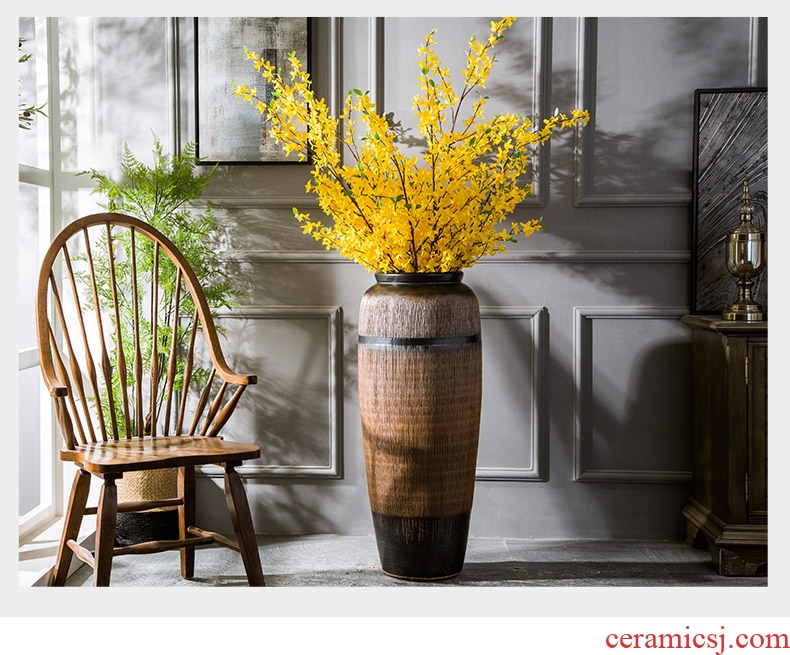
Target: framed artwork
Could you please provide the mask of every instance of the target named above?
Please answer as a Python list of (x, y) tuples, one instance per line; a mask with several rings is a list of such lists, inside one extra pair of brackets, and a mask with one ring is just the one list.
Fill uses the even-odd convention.
[[(736, 281), (726, 268), (726, 243), (728, 233), (739, 225), (739, 211), (744, 177), (748, 177), (749, 190), (754, 208), (753, 223), (765, 231), (767, 245), (767, 88), (746, 87), (722, 89), (700, 89), (695, 91), (695, 123), (693, 169), (693, 247), (691, 309), (695, 314), (719, 314), (738, 297)], [(751, 295), (767, 313), (767, 269), (756, 279)]]
[(269, 137), (267, 123), (262, 115), (249, 104), (233, 96), (233, 83), (256, 87), (260, 98), (266, 100), (266, 83), (244, 54), (245, 47), (270, 61), (276, 66), (286, 68), (287, 53), (294, 51), (309, 72), (309, 17), (197, 17), (195, 21), (195, 52), (196, 136), (197, 154), (203, 164), (264, 163), (285, 163), (298, 161), (296, 153), (286, 156), (279, 144)]

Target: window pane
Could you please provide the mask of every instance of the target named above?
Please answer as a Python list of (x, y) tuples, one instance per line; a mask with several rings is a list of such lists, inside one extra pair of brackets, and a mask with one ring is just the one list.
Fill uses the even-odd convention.
[[(61, 122), (60, 143), (63, 171), (81, 171), (95, 168), (116, 177), (124, 143), (128, 144), (131, 150), (144, 156), (151, 151), (153, 131), (167, 143), (170, 120), (168, 100), (169, 79), (165, 62), (168, 39), (168, 20), (163, 17), (78, 17), (58, 18), (61, 63), (60, 100)], [(134, 47), (124, 48), (122, 57), (118, 51), (118, 41), (134, 43)]]
[(100, 206), (107, 202), (106, 196), (92, 193), (91, 189), (79, 189), (74, 192), (69, 194), (67, 200), (69, 208), (74, 207), (74, 217), (80, 217), (95, 213), (99, 213), (107, 211), (106, 207)]
[[(18, 56), (31, 55), (27, 60), (18, 64), (19, 78), (19, 108), (43, 107), (43, 111), (48, 114), (47, 102), (47, 62), (45, 24), (43, 19), (27, 18), (19, 18), (19, 36), (23, 41)], [(30, 129), (18, 129), (19, 163), (40, 168), (48, 168), (47, 146), (48, 142), (48, 118), (38, 113), (33, 113), (31, 122), (19, 121)]]
[(40, 493), (41, 485), (40, 446), (41, 442), (40, 433), (40, 377), (39, 367), (19, 372), (19, 513), (21, 517), (42, 503)]
[(39, 260), (39, 224), (40, 208), (47, 209), (47, 203), (41, 203), (41, 196), (47, 196), (48, 190), (27, 184), (19, 183), (19, 206), (18, 210), (19, 222), (18, 245), (18, 342), (20, 350), (36, 347), (35, 332), (35, 291), (37, 283)]

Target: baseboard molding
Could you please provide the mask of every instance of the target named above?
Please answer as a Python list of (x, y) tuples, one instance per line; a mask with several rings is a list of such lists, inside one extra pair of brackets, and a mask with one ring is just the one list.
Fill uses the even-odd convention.
[[(19, 587), (38, 587), (50, 585), (54, 571), (58, 547), (63, 528), (63, 518), (61, 517), (48, 525), (43, 529), (23, 541), (19, 546), (18, 569), (18, 581)], [(89, 525), (83, 527), (78, 537), (78, 543), (82, 546), (92, 550), (94, 546), (95, 526)], [(68, 575), (72, 575), (85, 564), (73, 556)]]

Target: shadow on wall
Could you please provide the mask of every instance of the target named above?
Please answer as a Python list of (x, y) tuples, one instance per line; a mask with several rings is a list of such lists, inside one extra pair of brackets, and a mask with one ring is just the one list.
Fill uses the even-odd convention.
[[(236, 286), (246, 293), (239, 307), (220, 319), (227, 329), (226, 355), (234, 370), (258, 374), (259, 382), (247, 391), (225, 431), (227, 438), (245, 441), (252, 439), (261, 447), (262, 457), (248, 464), (262, 467), (260, 478), (251, 468), (246, 481), (255, 488), (254, 518), (258, 531), (269, 534), (330, 533), (342, 532), (344, 526), (336, 524), (327, 504), (338, 503), (337, 494), (345, 493), (334, 477), (343, 475), (343, 461), (355, 448), (343, 448), (344, 430), (343, 408), (332, 404), (355, 402), (356, 384), (356, 321), (346, 323), (344, 309), (330, 304), (338, 295), (335, 267), (315, 262), (311, 239), (302, 235), (291, 211), (276, 207), (232, 209), (211, 201), (220, 220), (222, 237), (218, 249), (231, 255), (224, 261)], [(303, 486), (321, 489), (306, 501)], [(359, 273), (362, 289), (369, 281), (360, 267)], [(211, 521), (225, 521), (219, 512)], [(317, 252), (319, 259), (325, 251), (319, 246)], [(297, 262), (288, 261), (295, 252)], [(215, 502), (224, 502), (219, 494)]]
[[(334, 445), (342, 449), (342, 410), (331, 406), (335, 394), (330, 391), (330, 358), (323, 320), (294, 321), (275, 317), (258, 320), (229, 318), (223, 321), (228, 329), (229, 357), (235, 370), (258, 374), (258, 383), (247, 390), (223, 434), (226, 439), (256, 442), (261, 448), (261, 458), (246, 463), (246, 484), (264, 489), (264, 498), (251, 493), (253, 516), (257, 531), (268, 534), (296, 534), (312, 531), (335, 533), (340, 528), (331, 520), (331, 512), (323, 511), (324, 504), (332, 502), (333, 490), (323, 484), (342, 474), (342, 461), (335, 460)], [(299, 488), (303, 485), (326, 487), (326, 492), (306, 503)], [(201, 493), (216, 494), (216, 507), (222, 507), (221, 490), (205, 480)], [(219, 512), (211, 521), (225, 522), (224, 531), (230, 530), (230, 525)], [(268, 343), (276, 343), (276, 348), (267, 347)], [(330, 479), (321, 480), (323, 475), (329, 475)]]
[[(560, 218), (545, 228), (569, 251), (609, 250), (608, 234), (634, 218), (638, 227), (659, 223), (669, 213), (672, 227), (680, 224), (684, 235), (671, 242), (688, 248), (691, 235), (691, 165), (693, 129), (693, 87), (685, 97), (669, 97), (648, 107), (637, 131), (596, 130), (594, 117), (587, 129), (586, 143), (593, 182), (587, 189), (592, 194), (634, 196), (672, 193), (681, 198), (674, 206), (638, 207), (586, 207), (584, 224)], [(690, 449), (683, 437), (690, 429), (690, 346), (680, 338), (675, 344), (642, 345), (626, 366), (633, 379), (608, 379), (598, 370), (593, 372), (597, 392), (586, 408), (593, 433), (585, 445), (593, 450), (582, 454), (590, 468), (613, 460), (625, 469), (686, 471), (689, 467)], [(245, 260), (230, 264), (251, 295), (273, 305), (320, 304), (337, 295), (331, 265)], [(309, 403), (295, 407), (293, 401), (304, 388), (295, 380), (263, 389), (254, 400), (267, 410), (257, 412), (261, 437), (272, 456), (312, 461), (326, 455), (321, 439), (297, 443), (282, 437), (284, 433), (325, 423), (325, 416)], [(302, 234), (289, 207), (262, 206), (224, 210), (235, 220), (224, 222), (227, 252), (275, 253), (322, 252), (321, 246)], [(700, 43), (721, 39), (717, 23), (708, 19), (662, 19), (671, 21), (672, 42), (667, 45), (680, 57), (692, 59), (700, 66), (698, 72), (711, 86), (728, 85), (727, 72), (742, 64), (739, 52), (728, 50), (728, 60), (700, 60)], [(667, 294), (653, 285), (640, 285), (631, 265), (590, 261), (559, 263), (564, 273), (599, 289), (615, 289), (621, 299), (635, 298), (640, 305), (664, 305), (678, 293)], [(551, 409), (551, 434), (573, 435), (573, 392), (578, 382), (566, 356), (574, 346), (562, 336), (554, 341), (547, 364), (551, 379), (543, 405)], [(566, 486), (562, 493), (590, 499), (601, 533), (607, 532), (606, 519), (623, 511), (623, 496), (639, 500), (646, 510), (634, 525), (635, 535), (651, 525), (650, 495), (643, 485), (631, 485), (624, 494), (612, 493), (612, 486), (605, 482)], [(545, 211), (571, 214), (574, 178), (572, 136), (562, 132), (552, 139), (551, 200)], [(266, 511), (267, 516), (294, 516), (294, 525), (311, 525), (333, 532), (318, 505), (304, 505), (295, 480), (267, 480), (277, 512)], [(576, 85), (575, 71), (568, 68), (553, 70), (551, 106), (573, 107)], [(344, 325), (344, 395), (352, 394), (356, 380), (355, 319)], [(572, 439), (554, 439), (551, 444), (553, 472), (566, 480), (575, 458)], [(260, 190), (260, 172), (232, 168), (232, 184)], [(402, 144), (422, 148), (425, 142), (394, 115), (390, 117)], [(509, 58), (532, 62), (531, 44), (508, 38)], [(667, 148), (665, 133), (671, 128), (688, 147), (687, 157), (679, 162), (677, 152)], [(511, 85), (491, 84), (490, 92), (510, 102), (524, 99)], [(688, 496), (688, 484), (676, 484), (678, 507), (666, 509), (666, 516), (676, 511), (679, 532), (683, 523), (679, 511)], [(653, 239), (631, 226), (631, 241), (646, 251), (656, 248)], [(688, 289), (688, 265), (678, 274), (678, 261), (672, 261), (675, 288)], [(300, 354), (302, 366), (322, 356), (309, 341)], [(540, 207), (524, 206), (514, 216), (520, 220), (542, 213)], [(262, 343), (263, 354), (243, 363), (267, 370), (266, 351)], [(540, 250), (542, 233), (518, 248)], [(650, 446), (650, 457), (634, 449), (636, 443), (646, 443)], [(609, 396), (622, 399), (614, 408), (598, 400)], [(290, 182), (294, 195), (304, 193), (300, 183)], [(278, 525), (272, 531), (288, 531), (294, 526)], [(661, 441), (661, 434), (672, 432), (670, 442)], [(255, 330), (240, 340), (255, 340)], [(271, 194), (282, 192), (268, 183)], [(613, 101), (601, 95), (599, 102)], [(481, 289), (481, 305), (487, 294)]]
[(689, 421), (693, 391), (691, 385), (691, 343), (648, 340), (649, 344), (628, 352), (616, 352), (617, 356), (622, 356), (622, 368), (615, 365), (607, 368), (613, 371), (628, 370), (629, 374), (617, 379), (601, 376), (599, 371), (594, 371), (590, 388), (595, 389), (595, 398), (584, 399), (583, 411), (590, 413), (589, 425), (592, 434), (582, 441), (591, 451), (584, 453), (584, 461), (589, 469), (595, 470), (607, 467), (626, 471), (645, 472), (648, 480), (669, 473), (684, 472), (690, 474), (691, 462)]

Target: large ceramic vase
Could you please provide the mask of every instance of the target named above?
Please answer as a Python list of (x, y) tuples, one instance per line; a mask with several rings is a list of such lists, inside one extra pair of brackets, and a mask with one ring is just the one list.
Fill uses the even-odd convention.
[(358, 357), (359, 395), (369, 498), (382, 570), (391, 576), (413, 580), (433, 580), (455, 576), (463, 569), (474, 490), (479, 431), (482, 383), (482, 359), (479, 304), (474, 292), (461, 282), (462, 273), (376, 274), (377, 283), (365, 292), (360, 305)]

